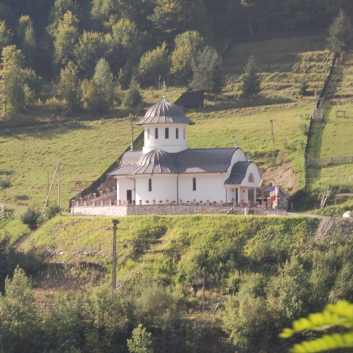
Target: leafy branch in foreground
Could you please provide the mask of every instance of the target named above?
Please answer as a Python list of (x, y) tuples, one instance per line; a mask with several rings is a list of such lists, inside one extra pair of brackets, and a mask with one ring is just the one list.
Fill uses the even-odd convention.
[[(293, 322), (293, 328), (285, 328), (279, 337), (288, 338), (296, 334), (307, 330), (318, 331), (323, 331), (335, 327), (341, 329), (353, 329), (353, 304), (346, 301), (339, 301), (335, 304), (330, 304), (326, 306), (322, 313), (311, 314), (306, 318), (302, 318)], [(345, 333), (334, 333), (329, 335), (325, 335), (320, 338), (294, 345), (290, 352), (293, 353), (306, 353), (323, 352), (329, 350), (353, 347), (353, 331)]]

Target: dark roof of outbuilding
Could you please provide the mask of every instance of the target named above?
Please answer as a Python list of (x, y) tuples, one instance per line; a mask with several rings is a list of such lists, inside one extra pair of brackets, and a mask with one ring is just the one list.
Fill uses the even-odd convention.
[(252, 162), (250, 161), (239, 161), (235, 163), (234, 164), (232, 168), (231, 173), (229, 177), (225, 182), (225, 184), (241, 184), (246, 174), (248, 167)]
[(177, 123), (193, 125), (194, 123), (193, 121), (187, 118), (181, 108), (176, 105), (169, 102), (164, 99), (161, 102), (154, 105), (148, 109), (143, 119), (141, 119), (136, 125), (152, 124), (169, 123)]
[(226, 172), (230, 165), (232, 157), (236, 149), (232, 148), (221, 148), (217, 149), (189, 149), (176, 153), (170, 153), (159, 150), (155, 150), (145, 154), (140, 151), (129, 151), (124, 154), (121, 161), (120, 167), (108, 175), (116, 176), (150, 174), (179, 174), (202, 173), (207, 173)]

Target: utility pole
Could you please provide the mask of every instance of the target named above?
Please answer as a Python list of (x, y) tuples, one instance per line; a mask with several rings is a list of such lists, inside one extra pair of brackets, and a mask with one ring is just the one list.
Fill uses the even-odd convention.
[(274, 133), (273, 124), (273, 120), (270, 120), (271, 126), (272, 140), (274, 145)]
[(60, 210), (60, 164), (61, 164), (59, 159), (58, 164), (58, 206)]
[(134, 149), (134, 131), (133, 120), (134, 116), (132, 115), (130, 115), (131, 132), (131, 151), (135, 150)]
[(117, 224), (121, 223), (119, 221), (119, 220), (114, 219), (112, 220), (113, 226), (113, 245), (112, 264), (112, 298), (113, 302), (115, 300), (116, 284), (116, 267), (117, 263), (116, 250), (116, 240)]

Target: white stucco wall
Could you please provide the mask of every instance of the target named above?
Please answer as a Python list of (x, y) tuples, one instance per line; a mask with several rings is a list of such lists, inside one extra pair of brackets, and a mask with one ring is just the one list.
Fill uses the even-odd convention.
[(245, 161), (247, 160), (245, 155), (243, 151), (241, 149), (237, 149), (233, 154), (230, 164), (230, 165), (227, 170), (230, 174), (232, 168), (234, 164), (235, 163), (239, 161)]
[(135, 188), (134, 184), (134, 180), (123, 177), (119, 177), (119, 178), (117, 181), (117, 200), (125, 201), (126, 203), (127, 197), (127, 190), (132, 190), (132, 200), (136, 199), (135, 198), (135, 193), (134, 188)]
[[(214, 201), (226, 201), (226, 191), (224, 183), (228, 176), (228, 173), (216, 173), (212, 174), (197, 174), (179, 175), (179, 200), (182, 199), (183, 201), (187, 200), (191, 201), (195, 199), (197, 202), (201, 200), (205, 203), (207, 200)], [(196, 179), (196, 189), (197, 190), (193, 191), (193, 180), (194, 176)]]
[[(144, 126), (144, 142), (143, 153), (147, 153), (153, 150), (159, 149), (167, 152), (174, 153), (179, 152), (188, 148), (186, 142), (186, 130), (187, 124), (176, 124), (149, 124)], [(165, 128), (169, 128), (169, 137), (167, 140), (165, 137)], [(158, 130), (158, 139), (155, 138), (155, 131), (156, 127)], [(176, 137), (176, 131), (177, 127), (179, 132), (178, 135), (178, 140)], [(183, 133), (185, 128), (185, 134)]]
[[(165, 203), (167, 199), (170, 201), (177, 200), (177, 175), (144, 175), (138, 177), (136, 181), (136, 202), (138, 205), (141, 199), (143, 204), (147, 204), (145, 200), (148, 200), (150, 205), (155, 199), (158, 204), (160, 199)], [(152, 181), (152, 191), (149, 191), (149, 181), (150, 177)]]
[[(260, 187), (261, 183), (261, 177), (259, 171), (257, 167), (254, 163), (251, 163), (248, 167), (246, 175), (241, 184), (241, 186), (251, 187), (255, 188), (256, 187)], [(254, 182), (249, 182), (249, 174), (252, 173), (254, 177)]]

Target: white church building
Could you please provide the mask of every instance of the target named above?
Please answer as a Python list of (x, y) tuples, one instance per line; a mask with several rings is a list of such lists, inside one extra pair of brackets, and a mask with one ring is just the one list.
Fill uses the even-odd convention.
[(172, 104), (164, 98), (161, 102), (152, 106), (137, 124), (144, 127), (144, 146), (142, 151), (128, 151), (122, 156), (120, 167), (109, 174), (117, 179), (117, 196), (118, 204), (142, 204), (177, 203), (194, 202), (198, 203), (207, 202), (224, 202), (251, 203), (256, 201), (256, 188), (260, 187), (261, 179), (257, 165), (247, 159), (243, 151), (239, 148), (223, 148), (189, 149), (187, 145), (187, 127), (194, 124), (177, 105)]

